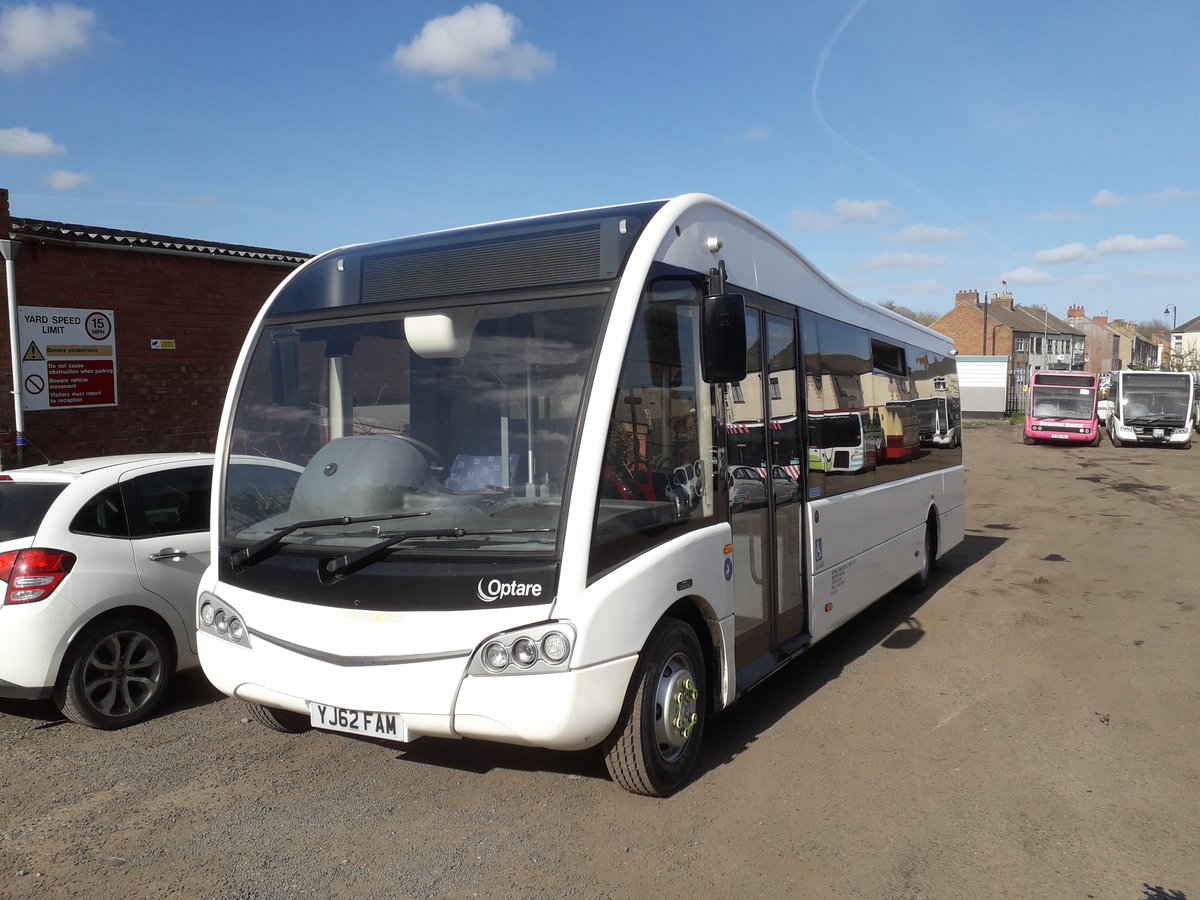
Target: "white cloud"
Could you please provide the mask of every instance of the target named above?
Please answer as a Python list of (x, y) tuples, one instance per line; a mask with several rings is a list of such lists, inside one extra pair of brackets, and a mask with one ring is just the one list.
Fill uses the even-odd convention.
[(943, 284), (937, 280), (924, 280), (926, 281), (890, 285), (888, 289), (891, 293), (900, 294), (917, 294), (939, 296), (944, 295), (946, 290)]
[(925, 224), (914, 224), (906, 227), (897, 232), (881, 236), (881, 240), (890, 243), (917, 244), (915, 245), (951, 242), (957, 242), (963, 240), (965, 236), (965, 230), (947, 228)]
[(834, 211), (844, 222), (856, 224), (871, 224), (881, 221), (893, 206), (887, 201), (854, 201), (846, 199), (839, 199), (834, 204)]
[(66, 149), (56, 143), (49, 135), (33, 132), (23, 126), (5, 129), (0, 129), (0, 154), (24, 156), (45, 156), (62, 154)]
[(1122, 206), (1129, 202), (1129, 197), (1114, 194), (1111, 190), (1105, 189), (1101, 189), (1097, 194), (1089, 203), (1095, 207), (1111, 207)]
[(1186, 249), (1189, 245), (1185, 240), (1175, 235), (1162, 234), (1151, 238), (1139, 238), (1133, 235), (1118, 235), (1098, 242), (1095, 248), (1096, 253), (1103, 255), (1122, 253), (1138, 253)]
[(1001, 280), (1013, 284), (1050, 284), (1056, 280), (1050, 274), (1026, 267), (1022, 267), (1002, 274)]
[(1169, 187), (1158, 192), (1145, 195), (1146, 199), (1155, 202), (1171, 202), (1183, 200), (1200, 198), (1200, 190), (1183, 190), (1173, 187)]
[(1076, 242), (1056, 248), (1040, 251), (1034, 254), (1034, 262), (1043, 265), (1053, 265), (1062, 263), (1083, 261), (1091, 258), (1092, 252), (1085, 244)]
[(409, 43), (398, 46), (393, 55), (393, 63), (396, 68), (413, 74), (430, 76), (440, 79), (435, 86), (453, 99), (461, 99), (465, 79), (508, 79), (529, 81), (540, 73), (554, 71), (555, 57), (538, 49), (532, 44), (514, 42), (518, 24), (516, 17), (492, 3), (485, 2), (463, 8), (455, 13), (431, 19)]
[(770, 130), (763, 126), (753, 127), (738, 135), (727, 138), (727, 142), (732, 143), (741, 143), (765, 140), (770, 137)]
[(57, 191), (63, 191), (72, 189), (88, 183), (92, 181), (92, 176), (86, 174), (64, 170), (54, 170), (44, 177), (43, 182), (47, 187)]
[(0, 72), (14, 74), (30, 68), (49, 66), (88, 46), (96, 13), (69, 3), (56, 3), (46, 7), (33, 4), (6, 8), (0, 12)]
[(902, 252), (890, 252), (877, 255), (863, 263), (862, 267), (870, 270), (896, 268), (917, 269), (934, 268), (945, 265), (948, 261), (948, 257), (917, 254)]
[(1077, 221), (1084, 219), (1083, 214), (1067, 208), (1058, 208), (1035, 214), (1034, 219), (1036, 221), (1046, 223), (1059, 223)]
[(829, 230), (835, 228), (840, 224), (836, 217), (831, 214), (810, 208), (805, 208), (798, 210), (792, 210), (789, 216), (791, 229), (798, 231), (814, 231)]
[(866, 225), (880, 223), (893, 209), (891, 202), (881, 200), (865, 201), (855, 201), (843, 198), (834, 202), (832, 213), (810, 208), (795, 210), (790, 213), (791, 226), (793, 230), (806, 231), (828, 230), (851, 225)]

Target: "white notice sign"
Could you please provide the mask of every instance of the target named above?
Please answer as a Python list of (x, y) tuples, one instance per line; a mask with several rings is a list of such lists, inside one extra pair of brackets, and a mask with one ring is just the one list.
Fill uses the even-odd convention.
[(21, 387), (24, 411), (117, 406), (114, 314), (111, 310), (77, 309), (20, 306), (18, 310), (19, 342), (21, 357)]

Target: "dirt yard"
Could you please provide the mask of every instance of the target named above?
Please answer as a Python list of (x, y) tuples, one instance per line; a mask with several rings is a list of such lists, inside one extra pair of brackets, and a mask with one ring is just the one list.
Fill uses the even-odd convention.
[(710, 724), (698, 779), (668, 801), (634, 797), (612, 785), (596, 755), (542, 753), (464, 742), (419, 742), (407, 748), (319, 732), (287, 737), (251, 723), (240, 705), (190, 678), (163, 716), (119, 733), (100, 733), (64, 723), (47, 707), (5, 702), (0, 707), (0, 894), (6, 898), (296, 897), (499, 898), (962, 898), (1200, 900), (1200, 624), (1196, 590), (1200, 545), (1200, 446), (1191, 450), (1025, 447), (1015, 427), (991, 422), (967, 428), (968, 539), (944, 559), (931, 589), (919, 596), (891, 595)]

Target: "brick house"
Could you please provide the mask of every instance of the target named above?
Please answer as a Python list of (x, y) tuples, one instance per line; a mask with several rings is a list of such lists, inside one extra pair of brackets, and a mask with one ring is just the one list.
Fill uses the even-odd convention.
[(1021, 386), (1028, 383), (1030, 373), (1038, 368), (1071, 370), (1083, 369), (1085, 355), (1084, 336), (1070, 324), (1050, 314), (1044, 308), (1024, 307), (1014, 304), (1011, 292), (995, 292), (981, 301), (978, 290), (967, 290), (956, 293), (954, 307), (931, 325), (933, 329), (951, 338), (962, 355), (1008, 357), (1012, 391), (1019, 391)]
[(1088, 319), (1083, 306), (1073, 306), (1068, 309), (1068, 322), (1085, 335), (1086, 349), (1086, 370), (1099, 374), (1121, 369), (1120, 334), (1108, 325), (1108, 316), (1095, 316)]
[[(11, 216), (8, 191), (0, 188), (0, 250), (6, 265), (5, 298), (9, 313), (0, 325), (4, 347), (11, 347), (11, 324), (17, 321), (17, 359), (0, 368), (0, 396), (11, 398), (0, 410), (0, 468), (36, 464), (45, 460), (138, 451), (212, 450), (231, 371), (250, 324), (268, 295), (290, 271), (307, 259), (308, 254)], [(63, 309), (65, 313), (93, 310), (111, 313), (111, 333), (103, 347), (71, 347), (54, 333), (62, 330), (48, 321), (45, 338), (27, 336), (39, 326), (18, 322), (19, 308)], [(86, 374), (71, 377), (95, 380), (95, 390), (68, 395), (58, 374), (73, 365)], [(78, 363), (54, 360), (56, 350), (60, 356), (73, 351), (103, 356), (95, 375)], [(14, 402), (13, 364), (21, 374), (24, 447), (17, 447), (18, 414)], [(27, 372), (40, 358), (49, 375)], [(100, 402), (84, 400), (85, 392)]]

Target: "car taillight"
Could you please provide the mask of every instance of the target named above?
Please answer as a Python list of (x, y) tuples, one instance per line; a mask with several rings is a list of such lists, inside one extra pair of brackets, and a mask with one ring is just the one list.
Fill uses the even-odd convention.
[(65, 551), (33, 548), (0, 553), (0, 580), (6, 584), (5, 604), (16, 604), (40, 601), (47, 598), (71, 570), (76, 560), (75, 555)]

